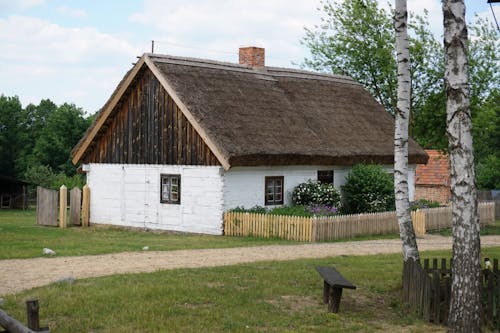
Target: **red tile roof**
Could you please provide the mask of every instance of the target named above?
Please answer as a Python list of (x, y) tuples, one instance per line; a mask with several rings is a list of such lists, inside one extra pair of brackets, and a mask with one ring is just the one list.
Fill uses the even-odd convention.
[(436, 150), (426, 150), (427, 154), (429, 155), (429, 159), (427, 165), (418, 164), (416, 170), (416, 185), (433, 185), (450, 186), (450, 180), (449, 161), (448, 156), (440, 151)]

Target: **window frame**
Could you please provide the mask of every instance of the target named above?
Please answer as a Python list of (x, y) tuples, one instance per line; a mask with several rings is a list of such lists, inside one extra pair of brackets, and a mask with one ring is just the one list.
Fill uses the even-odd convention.
[[(284, 203), (284, 176), (267, 176), (265, 177), (264, 196), (264, 202), (266, 206), (277, 205), (283, 205)], [(281, 195), (281, 200), (278, 201), (274, 199), (274, 198), (277, 193), (273, 191), (273, 201), (268, 201), (267, 199), (268, 191), (267, 193), (268, 187), (268, 183), (271, 181), (275, 181), (273, 180), (277, 180), (281, 181), (281, 190), (279, 194)], [(274, 190), (276, 186), (273, 186)]]
[[(179, 174), (160, 174), (160, 203), (169, 204), (181, 204), (181, 175)], [(169, 184), (169, 198), (165, 199), (163, 195), (163, 190), (164, 180), (168, 178)], [(173, 179), (177, 179), (177, 200), (173, 200), (172, 198), (172, 194), (176, 192), (171, 191), (173, 186), (172, 181)]]
[[(325, 184), (334, 184), (334, 176), (335, 174), (333, 169), (329, 170), (317, 170), (317, 179), (318, 183)], [(327, 173), (325, 172), (331, 173), (331, 182), (329, 181), (322, 181), (320, 178), (330, 177), (328, 176), (330, 175), (326, 176), (324, 175), (320, 177), (320, 173)]]

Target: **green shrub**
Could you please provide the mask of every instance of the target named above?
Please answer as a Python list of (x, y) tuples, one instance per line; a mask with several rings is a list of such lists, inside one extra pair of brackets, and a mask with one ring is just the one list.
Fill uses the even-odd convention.
[(269, 210), (269, 214), (276, 215), (297, 216), (312, 216), (312, 214), (308, 209), (308, 207), (301, 205), (298, 205), (294, 206), (287, 206), (275, 207)]
[(248, 209), (244, 208), (244, 206), (238, 206), (234, 208), (229, 210), (231, 212), (242, 212), (255, 213), (264, 214), (268, 213), (268, 210), (264, 207), (256, 205)]
[(331, 184), (324, 184), (310, 180), (306, 182), (298, 185), (294, 188), (292, 195), (292, 199), (295, 205), (327, 205), (331, 207), (340, 207), (340, 194), (335, 187)]
[(230, 210), (230, 212), (242, 212), (255, 213), (275, 215), (298, 216), (309, 217), (314, 216), (330, 216), (338, 214), (338, 209), (335, 207), (319, 204), (321, 205), (312, 205), (308, 206), (304, 205), (286, 206), (280, 206), (272, 208), (267, 208), (259, 206), (255, 206), (249, 209), (245, 209), (244, 207), (240, 206)]
[(54, 173), (50, 166), (42, 165), (37, 165), (32, 167), (31, 167), (25, 172), (24, 177), (27, 182), (34, 186), (40, 186), (51, 189), (58, 190), (61, 185), (65, 185), (69, 189), (76, 187), (82, 188), (85, 184), (85, 176), (80, 174), (69, 176), (61, 172), (57, 173)]
[(382, 166), (378, 165), (364, 165), (360, 164), (354, 166), (349, 173), (346, 179), (346, 183), (342, 188), (342, 212), (349, 214), (363, 213), (368, 212), (375, 212), (390, 211), (395, 209), (395, 200), (393, 180), (393, 176), (384, 170)]

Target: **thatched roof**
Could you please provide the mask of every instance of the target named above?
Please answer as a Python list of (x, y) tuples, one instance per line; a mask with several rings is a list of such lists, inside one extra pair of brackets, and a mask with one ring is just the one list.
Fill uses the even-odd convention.
[[(359, 84), (348, 77), (273, 67), (254, 68), (244, 65), (153, 54), (145, 54), (136, 66), (148, 66), (203, 138), (226, 169), (235, 166), (272, 165), (348, 165), (363, 162), (393, 164), (394, 140), (394, 120), (373, 97)], [(139, 71), (134, 69), (129, 72), (86, 135), (73, 151), (73, 161), (77, 163), (99, 129), (100, 119), (112, 116), (112, 99), (118, 100), (119, 94), (132, 79), (126, 77), (134, 75)], [(427, 163), (426, 152), (411, 139), (409, 149), (409, 163)]]

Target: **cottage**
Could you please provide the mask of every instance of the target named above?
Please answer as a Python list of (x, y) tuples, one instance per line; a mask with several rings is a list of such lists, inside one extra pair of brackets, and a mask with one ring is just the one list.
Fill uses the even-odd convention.
[[(351, 166), (357, 163), (380, 163), (391, 169), (393, 161), (393, 119), (362, 86), (348, 77), (265, 66), (264, 49), (252, 47), (240, 48), (240, 64), (154, 54), (144, 54), (122, 80), (91, 126), (72, 152), (73, 163), (81, 164), (91, 190), (91, 222), (216, 234), (222, 234), (222, 216), (224, 211), (239, 206), (249, 207), (291, 204), (291, 192), (296, 185), (309, 179), (331, 182), (338, 188), (342, 185)], [(427, 162), (427, 155), (414, 141), (409, 140), (410, 188), (413, 188), (415, 164)]]

